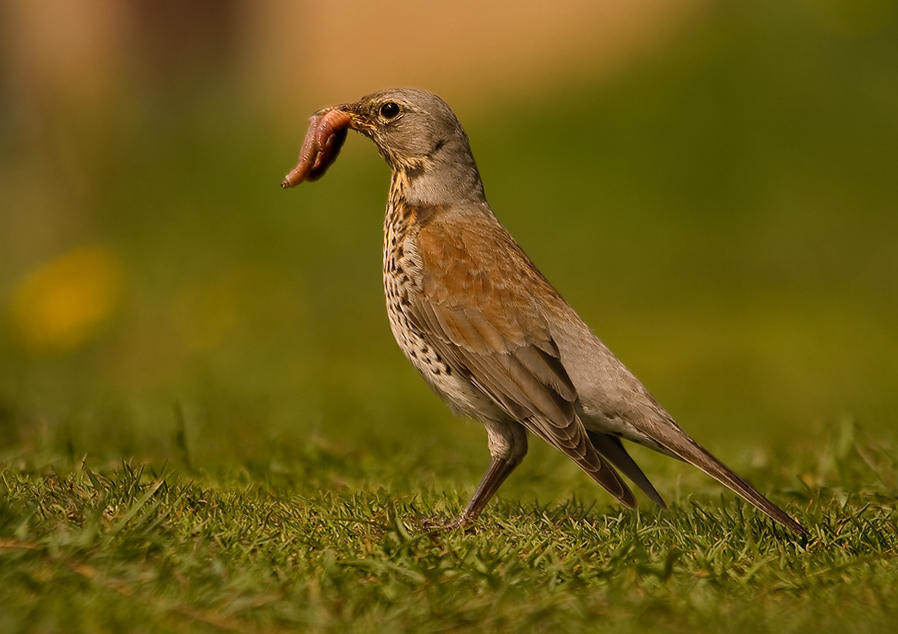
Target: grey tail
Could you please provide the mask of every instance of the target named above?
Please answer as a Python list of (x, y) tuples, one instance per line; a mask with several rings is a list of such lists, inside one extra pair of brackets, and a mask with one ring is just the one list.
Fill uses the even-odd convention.
[(780, 524), (800, 534), (807, 535), (808, 531), (795, 520), (772, 502), (746, 481), (684, 433), (680, 432), (683, 436), (672, 443), (666, 439), (662, 444), (670, 451), (704, 472), (739, 495)]
[(588, 436), (595, 449), (619, 469), (653, 501), (663, 508), (667, 508), (666, 504), (648, 479), (625, 449), (622, 442), (618, 437), (594, 431), (587, 431)]

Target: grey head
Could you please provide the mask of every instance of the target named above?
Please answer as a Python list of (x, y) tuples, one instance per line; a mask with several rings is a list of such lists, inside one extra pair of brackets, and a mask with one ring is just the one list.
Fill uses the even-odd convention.
[(438, 96), (427, 91), (405, 88), (395, 88), (367, 95), (355, 103), (345, 104), (335, 107), (350, 116), (350, 127), (372, 139), (383, 157), (393, 170), (394, 182), (398, 177), (405, 198), (409, 203), (444, 205), (485, 202), (483, 187), (465, 132), (452, 109)]

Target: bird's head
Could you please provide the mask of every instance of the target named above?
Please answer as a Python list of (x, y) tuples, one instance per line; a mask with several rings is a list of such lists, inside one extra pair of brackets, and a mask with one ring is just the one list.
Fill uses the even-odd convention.
[(411, 89), (393, 89), (375, 93), (364, 97), (356, 103), (341, 105), (339, 109), (349, 114), (351, 127), (372, 139), (389, 165), (394, 169), (420, 169), (437, 158), (439, 153), (450, 146), (469, 152), (467, 137), (455, 114), (441, 98), (429, 92)]
[(319, 178), (335, 159), (349, 127), (372, 139), (393, 171), (395, 178), (399, 177), (407, 196), (419, 202), (442, 203), (446, 198), (483, 200), (483, 190), (466, 134), (453, 111), (439, 96), (422, 90), (399, 88), (370, 94), (356, 102), (338, 105), (316, 112), (310, 120), (310, 126), (297, 167), (287, 177), (282, 186), (287, 187)]

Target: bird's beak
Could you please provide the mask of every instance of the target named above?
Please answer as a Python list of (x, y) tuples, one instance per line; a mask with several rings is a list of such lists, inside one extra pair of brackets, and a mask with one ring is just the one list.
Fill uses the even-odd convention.
[(359, 118), (351, 104), (342, 104), (315, 112), (309, 119), (309, 127), (301, 149), (300, 156), (296, 167), (288, 173), (281, 185), (284, 189), (293, 187), (305, 181), (314, 181), (321, 177), (336, 159), (350, 127), (359, 130)]
[(348, 103), (333, 107), (329, 110), (339, 110), (350, 118), (349, 127), (356, 131), (369, 136), (374, 127), (368, 116), (363, 113), (361, 103)]

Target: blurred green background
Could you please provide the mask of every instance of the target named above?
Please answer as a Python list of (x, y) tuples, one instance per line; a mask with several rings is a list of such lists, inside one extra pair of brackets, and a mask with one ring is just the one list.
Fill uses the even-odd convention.
[[(310, 111), (397, 83), (431, 89), (449, 100), (468, 130), (493, 209), (549, 279), (686, 429), (720, 453), (812, 440), (829, 423), (851, 417), (877, 433), (894, 434), (898, 397), (898, 16), (894, 1), (651, 2), (628, 8), (612, 2), (485, 8), (463, 1), (452, 15), (398, 3), (386, 17), (369, 4), (346, 1), (324, 8), (301, 2), (285, 13), (276, 2), (94, 2), (43, 9), (25, 1), (5, 3), (0, 15), (3, 43), (0, 82), (0, 445), (7, 458), (43, 451), (174, 460), (205, 464), (296, 455), (315, 443), (362, 453), (369, 447), (442, 453), (485, 465), (485, 441), (479, 426), (459, 424), (420, 381), (393, 343), (386, 320), (380, 279), (381, 225), (389, 174), (370, 143), (354, 135), (325, 179), (285, 193), (277, 185), (294, 164)], [(389, 25), (406, 7), (418, 26), (411, 37)]]

